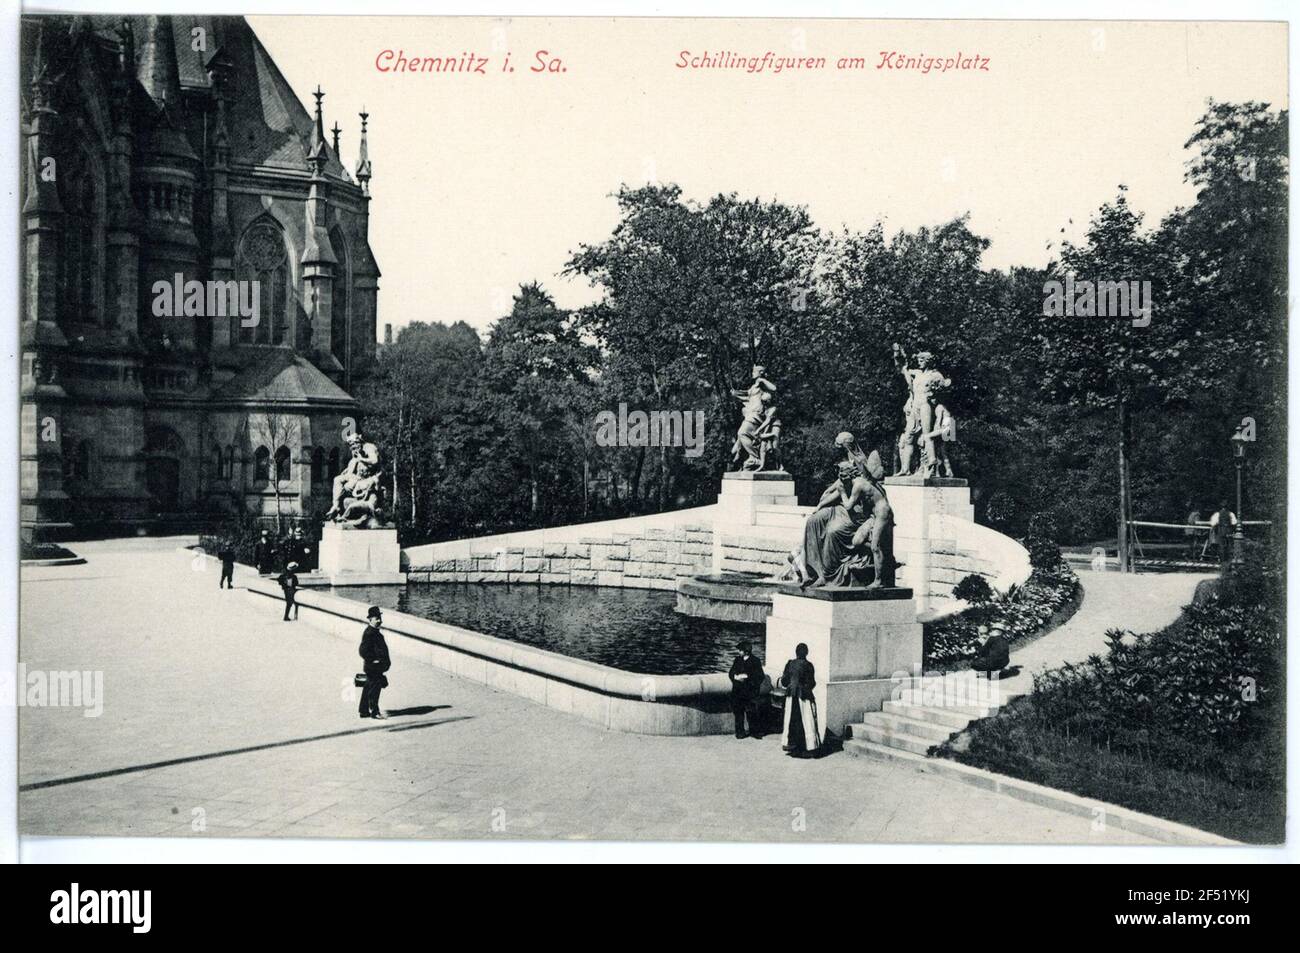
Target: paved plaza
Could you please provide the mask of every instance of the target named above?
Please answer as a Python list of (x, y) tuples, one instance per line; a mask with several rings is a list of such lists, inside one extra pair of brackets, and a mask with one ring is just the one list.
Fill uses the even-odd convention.
[[(86, 564), (23, 570), (20, 657), (28, 671), (103, 671), (103, 715), (87, 718), (78, 707), (25, 707), (20, 710), (20, 830), (27, 835), (65, 835), (642, 839), (651, 840), (1149, 844), (1122, 830), (1093, 831), (1090, 821), (897, 764), (835, 755), (809, 762), (785, 758), (777, 736), (739, 741), (728, 737), (651, 737), (610, 732), (569, 716), (397, 656), (382, 706), (393, 716), (384, 723), (358, 719), (351, 678), (358, 665), (355, 646), (300, 623), (283, 623), (277, 606), (217, 587), (218, 570), (177, 548), (186, 541), (140, 539), (73, 544)], [(1071, 624), (1025, 650), (1040, 659), (1072, 636), (1095, 638), (1114, 607), (1140, 629), (1170, 622), (1199, 576), (1086, 578), (1089, 596)]]

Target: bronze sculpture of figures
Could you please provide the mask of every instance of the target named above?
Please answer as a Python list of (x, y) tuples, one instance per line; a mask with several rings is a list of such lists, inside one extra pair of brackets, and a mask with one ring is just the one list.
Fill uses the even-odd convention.
[(745, 390), (733, 390), (732, 394), (743, 403), (743, 418), (732, 448), (732, 462), (740, 464), (739, 469), (746, 471), (782, 471), (778, 455), (781, 426), (775, 401), (776, 386), (764, 377), (766, 372), (764, 366), (756, 365), (752, 368), (753, 383)]
[[(918, 474), (924, 477), (953, 474), (945, 445), (954, 432), (951, 417), (938, 402), (939, 393), (951, 385), (951, 381), (932, 365), (934, 356), (926, 350), (915, 354), (915, 367), (907, 368), (907, 357), (901, 346), (895, 342), (893, 349), (895, 365), (904, 378), (908, 389), (908, 397), (904, 407), (904, 427), (898, 442), (899, 466), (895, 476)], [(938, 410), (943, 410), (943, 419), (939, 420)]]
[(845, 453), (837, 465), (837, 479), (827, 487), (814, 511), (805, 522), (803, 544), (791, 554), (788, 575), (798, 581), (801, 587), (894, 587), (896, 564), (893, 555), (893, 515), (881, 479), (885, 473), (878, 453), (865, 454), (851, 433), (843, 432), (836, 437), (835, 446)]
[(333, 505), (325, 515), (326, 519), (355, 528), (375, 528), (384, 525), (379, 509), (380, 481), (382, 473), (377, 445), (366, 441), (359, 433), (353, 433), (346, 439), (352, 455), (345, 468), (333, 481)]

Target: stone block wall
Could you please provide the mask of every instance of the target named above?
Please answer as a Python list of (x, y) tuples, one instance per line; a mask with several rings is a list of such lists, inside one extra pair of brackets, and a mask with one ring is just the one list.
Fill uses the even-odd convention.
[(798, 541), (794, 534), (762, 535), (724, 533), (721, 537), (722, 552), (721, 571), (728, 572), (756, 573), (766, 576), (777, 575), (785, 571), (789, 554)]
[(603, 586), (675, 590), (678, 577), (709, 572), (713, 548), (713, 531), (703, 523), (672, 527), (653, 527), (634, 532), (615, 532), (607, 535), (584, 537), (575, 542), (541, 541), (534, 545), (503, 545), (493, 550), (435, 560), (427, 565), (410, 564), (407, 575), (408, 582), (449, 582)]

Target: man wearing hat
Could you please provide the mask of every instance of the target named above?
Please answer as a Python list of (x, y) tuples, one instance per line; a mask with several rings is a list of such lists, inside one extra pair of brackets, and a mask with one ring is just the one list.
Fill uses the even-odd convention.
[(378, 606), (370, 606), (367, 615), (368, 626), (364, 630), (359, 650), (359, 654), (363, 661), (363, 670), (367, 678), (361, 696), (358, 715), (362, 718), (383, 719), (387, 717), (379, 708), (380, 691), (389, 684), (385, 674), (391, 664), (388, 648), (381, 630), (382, 612)]
[(259, 575), (269, 575), (274, 571), (275, 559), (275, 549), (267, 530), (263, 529), (259, 540), (255, 547), (254, 554), (254, 561)]
[(976, 655), (971, 662), (972, 669), (978, 673), (983, 673), (989, 677), (1006, 669), (1009, 664), (1009, 644), (1000, 625), (996, 624), (990, 627), (980, 627), (980, 635), (981, 643)]
[[(747, 734), (757, 738), (762, 736), (759, 714), (759, 697), (764, 675), (762, 664), (758, 658), (752, 654), (752, 643), (748, 640), (741, 640), (736, 647), (740, 654), (734, 660), (728, 673), (732, 688), (731, 700), (735, 723), (735, 738), (746, 738)], [(748, 732), (746, 732), (746, 718), (748, 718)]]
[(295, 601), (295, 593), (300, 586), (296, 571), (299, 565), (295, 562), (289, 562), (284, 572), (277, 577), (277, 581), (281, 587), (285, 600), (285, 611), (283, 621), (290, 621), (290, 611), (292, 608), (294, 621), (298, 618), (298, 607)]

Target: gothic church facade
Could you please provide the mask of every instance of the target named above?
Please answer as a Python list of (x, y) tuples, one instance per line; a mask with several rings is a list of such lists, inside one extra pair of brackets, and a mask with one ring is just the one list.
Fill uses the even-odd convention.
[[(345, 437), (360, 413), (350, 392), (374, 365), (379, 270), (368, 242), (371, 167), (363, 112), (352, 174), (341, 163), (338, 123), (327, 140), (320, 89), (310, 115), (242, 17), (25, 16), (22, 25), (22, 80), (21, 523), (25, 539), (133, 530), (226, 513), (308, 515), (328, 507), (331, 477), (347, 459)], [(257, 283), (259, 308), (255, 320), (228, 313), (174, 313), (158, 304), (158, 288), (180, 282)]]

